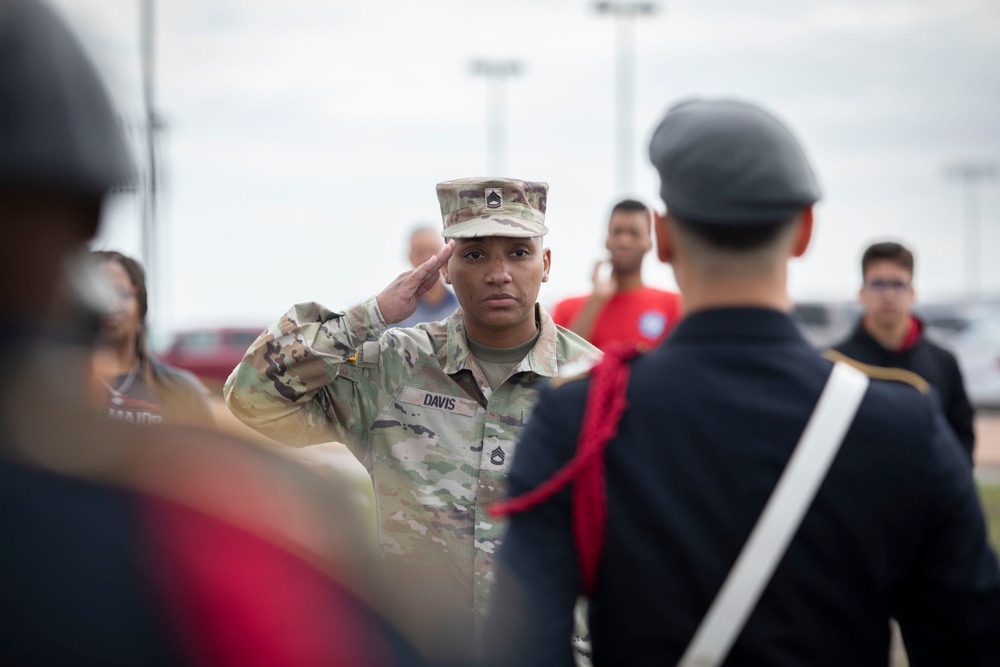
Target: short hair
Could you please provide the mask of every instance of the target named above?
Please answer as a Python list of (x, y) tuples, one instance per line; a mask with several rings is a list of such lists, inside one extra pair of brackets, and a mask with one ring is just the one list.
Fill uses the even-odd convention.
[(634, 199), (624, 199), (614, 205), (611, 212), (613, 214), (617, 212), (649, 212), (649, 208), (643, 203)]
[(726, 225), (681, 219), (674, 216), (673, 219), (682, 231), (689, 234), (715, 250), (743, 252), (760, 249), (776, 241), (783, 231), (789, 228), (794, 219), (743, 225)]
[(441, 235), (441, 231), (440, 228), (430, 225), (420, 225), (413, 228), (409, 236), (409, 240), (412, 241), (418, 235), (427, 233)]
[(411, 229), (406, 245), (406, 257), (412, 252), (414, 241), (418, 236), (426, 234), (432, 234), (441, 239), (441, 232), (440, 228), (429, 225), (420, 225)]
[(609, 218), (619, 212), (632, 212), (645, 213), (647, 217), (651, 217), (650, 209), (643, 203), (634, 199), (624, 199), (615, 204), (612, 209)]
[(894, 242), (881, 242), (870, 245), (865, 251), (861, 260), (862, 276), (864, 276), (871, 264), (880, 261), (890, 261), (905, 269), (912, 275), (914, 271), (914, 257), (912, 252), (901, 244)]

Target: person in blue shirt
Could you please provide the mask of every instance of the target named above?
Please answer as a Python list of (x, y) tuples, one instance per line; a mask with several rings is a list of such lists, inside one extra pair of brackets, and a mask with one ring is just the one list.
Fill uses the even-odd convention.
[[(459, 305), (456, 297), (452, 291), (446, 287), (443, 280), (438, 280), (421, 298), (416, 310), (411, 316), (401, 322), (395, 323), (390, 327), (412, 327), (420, 323), (441, 321), (452, 314)], [(414, 229), (410, 236), (408, 259), (414, 268), (419, 267), (443, 248), (444, 243), (439, 229), (427, 226)]]

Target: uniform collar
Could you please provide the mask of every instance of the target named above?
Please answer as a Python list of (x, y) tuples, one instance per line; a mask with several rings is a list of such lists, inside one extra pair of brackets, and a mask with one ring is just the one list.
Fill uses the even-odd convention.
[[(540, 327), (539, 337), (534, 346), (514, 369), (512, 373), (529, 371), (545, 377), (556, 377), (558, 373), (558, 361), (557, 328), (549, 315), (540, 304), (535, 304), (535, 315)], [(460, 307), (448, 318), (447, 343), (441, 350), (439, 361), (444, 372), (451, 375), (463, 370), (471, 370), (473, 362), (465, 328), (463, 309)]]
[(728, 307), (698, 311), (685, 316), (664, 343), (665, 345), (710, 339), (742, 341), (757, 340), (799, 342), (808, 345), (808, 343), (789, 314), (773, 309), (758, 307)]
[(910, 329), (900, 348), (895, 350), (884, 347), (867, 329), (864, 324), (864, 317), (859, 319), (852, 337), (855, 343), (886, 353), (902, 355), (917, 346), (923, 339), (924, 323), (915, 316), (911, 315)]

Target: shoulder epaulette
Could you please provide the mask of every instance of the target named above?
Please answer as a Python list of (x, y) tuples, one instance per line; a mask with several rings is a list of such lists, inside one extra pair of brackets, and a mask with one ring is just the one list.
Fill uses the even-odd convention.
[(903, 382), (912, 386), (922, 393), (927, 394), (930, 390), (930, 384), (917, 373), (904, 369), (876, 366), (862, 363), (833, 349), (828, 349), (823, 352), (823, 356), (831, 361), (847, 363), (862, 372), (869, 377), (875, 379)]

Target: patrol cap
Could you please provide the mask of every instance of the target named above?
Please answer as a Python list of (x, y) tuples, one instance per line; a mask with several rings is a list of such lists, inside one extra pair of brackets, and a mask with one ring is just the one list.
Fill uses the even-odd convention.
[(93, 67), (75, 38), (49, 7), (36, 0), (4, 0), (0, 5), (0, 189), (101, 197), (111, 188), (131, 180), (133, 171), (125, 140), (107, 95)]
[(548, 230), (544, 223), (548, 184), (543, 182), (532, 182), (503, 178), (468, 178), (438, 183), (436, 187), (443, 221), (443, 238), (467, 238), (491, 236), (534, 237), (546, 235)]
[(649, 156), (661, 179), (661, 196), (669, 212), (682, 219), (709, 224), (747, 225), (789, 220), (804, 208), (819, 200), (820, 192), (811, 167), (799, 143), (784, 124), (768, 112), (755, 105), (733, 100), (692, 100), (679, 103), (670, 109), (654, 133), (649, 147)]

